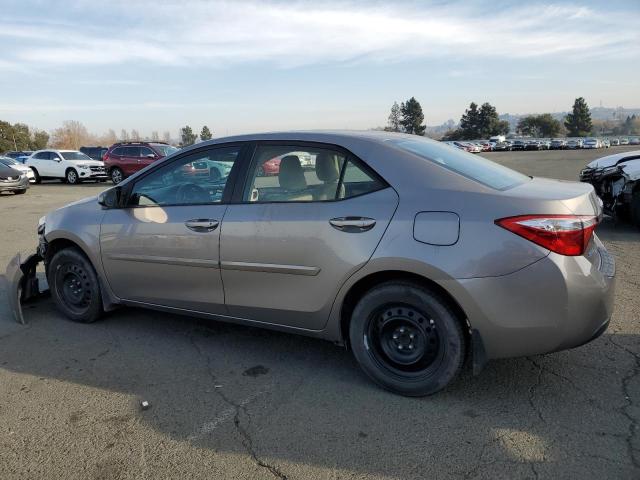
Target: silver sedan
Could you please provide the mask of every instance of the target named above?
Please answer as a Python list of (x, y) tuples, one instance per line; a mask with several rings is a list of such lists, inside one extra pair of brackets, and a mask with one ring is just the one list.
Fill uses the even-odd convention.
[[(427, 395), (442, 389), (456, 378), (468, 357), (476, 374), (489, 359), (546, 353), (579, 346), (604, 333), (612, 314), (615, 263), (594, 232), (603, 212), (591, 185), (529, 177), (447, 145), (416, 136), (382, 132), (287, 132), (230, 137), (201, 143), (160, 160), (98, 196), (53, 211), (39, 221), (39, 252), (22, 262), (17, 256), (8, 269), (16, 318), (22, 320), (19, 301), (38, 293), (35, 265), (43, 260), (51, 292), (58, 309), (73, 321), (92, 322), (119, 305), (136, 306), (287, 331), (325, 339), (351, 349), (363, 371), (382, 387), (404, 395)], [(223, 174), (207, 165), (227, 164)]]

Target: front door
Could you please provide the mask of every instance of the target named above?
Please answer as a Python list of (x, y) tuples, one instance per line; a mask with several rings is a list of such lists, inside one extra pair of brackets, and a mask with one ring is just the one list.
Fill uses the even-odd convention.
[[(231, 204), (226, 212), (221, 237), (221, 264), (227, 305), (230, 315), (258, 321), (315, 330), (323, 329), (338, 290), (346, 279), (365, 264), (372, 255), (396, 209), (398, 198), (394, 190), (358, 160), (334, 147), (274, 144), (270, 143), (257, 146), (240, 203)], [(279, 157), (279, 170), (276, 176), (265, 176), (263, 163)]]
[(107, 210), (102, 222), (100, 237), (102, 260), (108, 282), (115, 294), (121, 299), (148, 304), (219, 314), (226, 313), (219, 264), (219, 238), (226, 207), (226, 196), (230, 188), (229, 175), (221, 176), (216, 169), (212, 175), (209, 170), (201, 169), (196, 176), (191, 167), (193, 163), (213, 165), (222, 158), (234, 165), (242, 147), (233, 146), (203, 149), (176, 159), (149, 172), (137, 180), (127, 193), (128, 199), (125, 208)]

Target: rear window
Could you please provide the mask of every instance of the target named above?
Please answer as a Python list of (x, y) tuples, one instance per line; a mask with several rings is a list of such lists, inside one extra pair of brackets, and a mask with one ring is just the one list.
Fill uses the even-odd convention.
[(414, 139), (403, 139), (388, 140), (388, 142), (401, 149), (414, 154), (489, 187), (499, 190), (504, 190), (523, 183), (529, 180), (527, 176), (476, 155), (471, 154), (459, 149), (451, 147), (441, 143), (418, 138)]

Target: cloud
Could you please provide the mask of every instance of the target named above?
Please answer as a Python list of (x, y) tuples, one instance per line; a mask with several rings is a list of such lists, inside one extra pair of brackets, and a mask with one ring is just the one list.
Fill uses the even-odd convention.
[[(255, 1), (246, 2), (170, 0), (162, 2), (155, 0), (125, 1), (115, 0), (110, 2), (78, 1), (59, 5), (53, 0), (49, 5), (53, 18), (40, 21), (37, 17), (0, 19), (0, 41), (10, 40), (14, 47), (0, 51), (0, 61), (12, 65), (47, 65), (59, 67), (78, 65), (109, 65), (140, 61), (156, 65), (200, 66), (220, 68), (241, 64), (267, 62), (284, 68), (316, 64), (367, 62), (382, 63), (435, 58), (497, 58), (518, 59), (538, 57), (561, 57), (576, 61), (607, 55), (637, 56), (640, 34), (635, 23), (636, 15), (564, 4), (552, 5), (519, 4), (500, 11), (489, 2), (479, 6), (390, 2), (367, 3)], [(65, 17), (56, 18), (61, 10)]]

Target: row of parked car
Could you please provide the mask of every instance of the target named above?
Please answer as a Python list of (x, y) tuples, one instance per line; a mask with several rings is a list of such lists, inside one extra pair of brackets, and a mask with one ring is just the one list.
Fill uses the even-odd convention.
[(640, 145), (640, 138), (635, 137), (631, 138), (614, 138), (610, 139), (604, 138), (579, 138), (557, 139), (502, 139), (494, 137), (489, 140), (459, 141), (447, 141), (446, 143), (452, 146), (466, 151), (472, 153), (477, 153), (489, 151), (512, 151), (535, 150), (574, 149), (588, 149), (609, 148), (610, 146), (631, 145)]
[(7, 152), (4, 157), (0, 157), (6, 166), (25, 173), (31, 183), (39, 183), (44, 179), (58, 179), (70, 184), (76, 184), (86, 180), (99, 181), (103, 182), (109, 179), (115, 184), (150, 164), (178, 150), (177, 148), (163, 142), (121, 142), (108, 147), (82, 147), (78, 150), (45, 149), (33, 152), (23, 151)]

